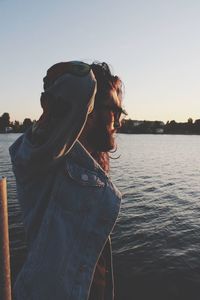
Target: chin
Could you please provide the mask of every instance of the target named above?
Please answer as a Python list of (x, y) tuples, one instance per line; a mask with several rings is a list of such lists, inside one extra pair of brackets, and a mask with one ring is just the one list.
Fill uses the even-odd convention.
[(116, 146), (115, 139), (113, 135), (108, 135), (110, 136), (106, 139), (104, 139), (104, 143), (102, 139), (102, 143), (98, 145), (99, 150), (96, 151), (98, 151), (107, 152), (114, 149)]
[(91, 148), (98, 152), (107, 152), (115, 148), (116, 144), (115, 141), (115, 137), (114, 132), (111, 132), (105, 129), (103, 130), (98, 128), (98, 130), (94, 131), (91, 132), (88, 136), (88, 143), (90, 144)]

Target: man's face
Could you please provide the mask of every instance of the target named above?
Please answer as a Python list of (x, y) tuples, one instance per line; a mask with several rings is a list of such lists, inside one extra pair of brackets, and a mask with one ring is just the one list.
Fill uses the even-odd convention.
[(110, 92), (107, 98), (102, 102), (102, 106), (100, 108), (96, 108), (93, 112), (93, 118), (87, 132), (87, 141), (90, 146), (93, 150), (93, 151), (106, 152), (113, 149), (115, 146), (115, 139), (116, 127), (120, 127), (120, 121), (115, 110), (116, 109), (121, 107), (121, 102), (114, 89), (110, 91)]

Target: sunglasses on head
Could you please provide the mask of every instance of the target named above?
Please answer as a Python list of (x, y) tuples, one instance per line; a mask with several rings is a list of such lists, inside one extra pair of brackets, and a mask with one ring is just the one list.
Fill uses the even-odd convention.
[(47, 88), (53, 84), (55, 80), (59, 78), (61, 76), (68, 73), (69, 74), (82, 77), (88, 75), (91, 69), (91, 65), (88, 64), (80, 61), (72, 61), (68, 62), (64, 62), (58, 63), (49, 68), (47, 72), (47, 76), (43, 79), (44, 83), (44, 88)]
[(80, 61), (70, 61), (72, 62), (67, 62), (66, 65), (66, 73), (69, 73), (73, 75), (80, 76), (85, 76), (89, 73), (91, 69), (91, 65), (88, 64)]

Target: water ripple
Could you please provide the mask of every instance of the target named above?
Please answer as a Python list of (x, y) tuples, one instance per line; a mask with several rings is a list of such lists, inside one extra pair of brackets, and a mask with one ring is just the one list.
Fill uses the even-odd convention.
[[(200, 174), (199, 170), (200, 164), (199, 152), (200, 148), (200, 136), (132, 135), (118, 135), (118, 151), (121, 156), (119, 160), (111, 160), (111, 177), (123, 194), (122, 204), (120, 214), (112, 235), (114, 255), (114, 260), (117, 294), (116, 300), (133, 300), (132, 296), (124, 296), (125, 291), (138, 300), (154, 299), (161, 300), (176, 300), (180, 299), (195, 300), (199, 299), (200, 291), (200, 192)], [(0, 174), (8, 177), (9, 209), (12, 267), (17, 274), (26, 252), (25, 238), (21, 218), (20, 208), (17, 201), (15, 182), (8, 153), (8, 148), (17, 135), (0, 135)]]

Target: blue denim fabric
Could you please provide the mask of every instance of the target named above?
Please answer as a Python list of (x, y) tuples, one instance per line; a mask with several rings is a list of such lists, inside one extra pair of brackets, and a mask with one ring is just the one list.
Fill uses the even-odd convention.
[[(98, 259), (106, 243), (110, 243), (109, 237), (118, 216), (120, 205), (121, 195), (101, 168), (77, 140), (70, 152), (55, 161), (51, 161), (51, 157), (40, 156), (40, 152), (37, 148), (37, 155), (34, 154), (36, 150), (29, 140), (30, 131), (23, 135), (10, 147), (10, 153), (16, 178), (18, 197), (22, 208), (29, 251), (27, 258), (17, 278), (14, 288), (14, 295), (16, 300), (84, 300), (88, 299), (91, 284)], [(113, 285), (111, 282), (106, 299), (109, 300), (113, 299)], [(112, 263), (110, 259), (111, 274), (112, 278)]]

